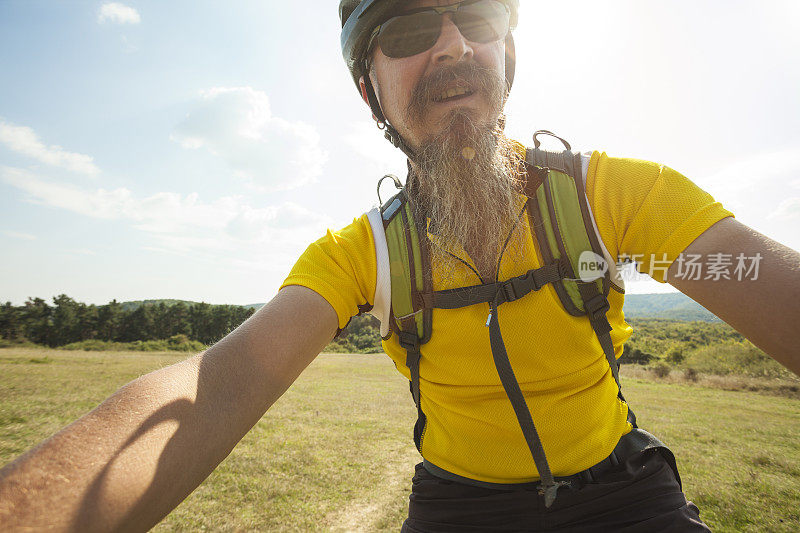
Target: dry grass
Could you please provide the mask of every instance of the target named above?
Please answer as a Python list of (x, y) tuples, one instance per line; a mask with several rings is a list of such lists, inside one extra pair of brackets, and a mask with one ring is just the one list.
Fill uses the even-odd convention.
[(628, 378), (661, 383), (696, 385), (700, 387), (719, 389), (729, 391), (748, 391), (773, 396), (800, 399), (800, 379), (770, 378), (751, 377), (736, 375), (718, 375), (698, 373), (692, 369), (674, 369), (665, 376), (659, 376), (657, 369), (639, 365), (621, 365), (620, 370), (623, 379)]
[[(411, 441), (411, 428), (416, 414), (406, 384), (385, 355), (321, 355), (232, 452), (219, 468), (154, 531), (397, 531), (405, 515), (413, 466), (419, 459)], [(798, 500), (800, 493), (800, 401), (743, 391), (732, 392), (703, 386), (681, 382), (681, 374), (673, 372), (663, 382), (624, 366), (624, 390), (642, 425), (657, 435), (675, 450), (688, 497), (699, 504), (703, 517), (715, 532), (765, 531), (800, 532)], [(91, 408), (128, 380), (182, 358), (174, 353), (74, 352), (35, 349), (4, 349), (0, 351), (0, 465), (8, 461)]]

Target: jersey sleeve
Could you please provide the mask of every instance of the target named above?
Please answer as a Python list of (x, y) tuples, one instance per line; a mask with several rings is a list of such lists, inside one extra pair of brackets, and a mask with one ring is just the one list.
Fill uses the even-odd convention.
[(640, 160), (608, 157), (605, 153), (594, 152), (591, 157), (587, 174), (587, 194), (594, 213), (600, 234), (612, 257), (635, 260), (640, 271), (663, 283), (669, 266), (699, 235), (720, 220), (733, 215), (710, 195), (684, 176), (667, 166)]
[(352, 317), (371, 308), (374, 302), (377, 269), (374, 242), (367, 215), (363, 215), (344, 228), (336, 232), (329, 230), (326, 235), (310, 245), (300, 257), (281, 286), (298, 285), (306, 287), (318, 293), (333, 307), (338, 317), (339, 329), (344, 328)]

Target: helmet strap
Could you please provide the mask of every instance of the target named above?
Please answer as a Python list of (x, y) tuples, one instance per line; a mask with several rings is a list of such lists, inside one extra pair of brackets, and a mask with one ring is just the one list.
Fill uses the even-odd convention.
[(402, 138), (399, 133), (387, 120), (383, 113), (375, 91), (368, 73), (363, 78), (368, 102), (372, 112), (376, 119), (376, 122), (379, 128), (384, 130), (384, 137), (394, 146), (402, 151), (410, 160), (414, 160), (416, 156), (414, 152)]
[(412, 149), (408, 146), (397, 131), (388, 123), (385, 123), (384, 137), (396, 147), (400, 149), (410, 160), (414, 160), (415, 154)]

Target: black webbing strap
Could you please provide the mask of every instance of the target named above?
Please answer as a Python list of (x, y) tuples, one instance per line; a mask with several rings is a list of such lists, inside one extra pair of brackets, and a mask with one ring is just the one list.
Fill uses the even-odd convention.
[(407, 355), (406, 364), (410, 371), (412, 395), (414, 402), (418, 407), (420, 403), (419, 382), (419, 363), (421, 356), (418, 340), (414, 333), (406, 332), (400, 333), (400, 344), (407, 350)]
[[(456, 309), (480, 303), (490, 303), (490, 313), (486, 324), (489, 328), (490, 344), (495, 366), (504, 389), (511, 403), (540, 477), (541, 483), (540, 492), (544, 497), (545, 506), (550, 507), (555, 500), (558, 488), (569, 483), (554, 480), (542, 444), (523, 394), (510, 363), (501, 333), (497, 312), (498, 306), (521, 298), (533, 291), (537, 291), (547, 284), (565, 278), (565, 269), (563, 263), (559, 261), (529, 271), (524, 274), (505, 281), (429, 293), (421, 295), (424, 307), (444, 309)], [(407, 361), (414, 363), (410, 344), (406, 349), (408, 354)], [(412, 395), (415, 370), (411, 369)], [(418, 381), (418, 366), (415, 377)]]
[(613, 343), (610, 336), (612, 328), (606, 316), (606, 312), (609, 310), (610, 306), (606, 297), (599, 290), (595, 282), (577, 282), (578, 288), (584, 303), (584, 307), (592, 327), (599, 341), (607, 360), (618, 388), (621, 396), (621, 389), (618, 365), (615, 354)]
[[(555, 262), (536, 269), (531, 269), (523, 275), (499, 282), (420, 294), (425, 308), (454, 309), (482, 303), (490, 303), (490, 313), (486, 324), (489, 328), (491, 349), (495, 365), (502, 384), (513, 408), (541, 479), (541, 489), (546, 507), (550, 507), (555, 499), (558, 488), (569, 483), (554, 480), (542, 444), (523, 394), (512, 369), (502, 337), (497, 316), (498, 305), (519, 299), (531, 292), (540, 290), (545, 285), (564, 278), (565, 270), (562, 262)], [(415, 428), (415, 442), (419, 450), (421, 446), (421, 434), (425, 419), (421, 407), (419, 388), (419, 364), (420, 358), (419, 339), (413, 330), (400, 332), (399, 341), (407, 353), (406, 364), (410, 371), (411, 391), (418, 410), (418, 422)]]
[(414, 331), (402, 331), (399, 335), (399, 344), (406, 350), (407, 354), (406, 365), (409, 369), (410, 373), (410, 386), (412, 397), (418, 411), (418, 417), (414, 429), (414, 440), (418, 451), (421, 451), (421, 441), (422, 433), (426, 420), (425, 416), (421, 408), (420, 381), (419, 365), (421, 357), (420, 344), (419, 339)]
[[(607, 319), (606, 314), (610, 307), (607, 299), (598, 289), (594, 282), (586, 283), (578, 281), (578, 287), (591, 325), (597, 337), (605, 355), (613, 376), (618, 387), (618, 397), (627, 404), (621, 389), (619, 374), (619, 368), (610, 334), (612, 327)], [(627, 420), (634, 428), (638, 428), (635, 414), (628, 404), (628, 413)]]
[(547, 284), (562, 279), (564, 275), (564, 270), (561, 262), (555, 262), (539, 268), (530, 270), (523, 275), (512, 278), (505, 281), (432, 292), (427, 294), (420, 294), (425, 308), (456, 309), (480, 303), (494, 303), (498, 305), (519, 299), (533, 291), (537, 291)]
[[(497, 371), (504, 389), (511, 403), (540, 477), (540, 492), (544, 497), (545, 506), (549, 508), (555, 500), (558, 488), (562, 486), (568, 486), (568, 483), (554, 480), (542, 444), (523, 394), (510, 363), (501, 333), (497, 310), (498, 303), (493, 301), (490, 305), (490, 313), (487, 323), (489, 330), (490, 342), (492, 354)], [(498, 291), (498, 297), (502, 294)]]

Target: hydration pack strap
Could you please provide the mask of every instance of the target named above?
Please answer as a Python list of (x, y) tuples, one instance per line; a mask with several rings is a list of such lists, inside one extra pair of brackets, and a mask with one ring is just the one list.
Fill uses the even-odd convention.
[(409, 369), (410, 373), (410, 388), (413, 400), (417, 408), (418, 414), (417, 420), (414, 427), (414, 441), (418, 451), (421, 451), (422, 434), (424, 430), (426, 422), (426, 417), (421, 408), (420, 383), (419, 365), (421, 357), (420, 343), (418, 337), (414, 331), (403, 331), (398, 334), (400, 344), (407, 352), (406, 365)]
[(598, 289), (596, 284), (592, 282), (588, 283), (578, 282), (578, 288), (584, 303), (584, 307), (592, 327), (605, 354), (613, 376), (617, 386), (621, 389), (619, 377), (619, 371), (613, 345), (610, 336), (612, 328), (606, 316), (606, 314), (610, 307), (607, 298)]
[[(563, 141), (567, 151), (554, 153), (538, 150), (539, 144), (534, 135), (535, 149), (527, 151), (525, 167), (527, 176), (525, 192), (529, 199), (526, 205), (541, 253), (543, 266), (506, 281), (433, 292), (428, 276), (431, 266), (420, 240), (425, 237), (425, 227), (417, 227), (403, 191), (381, 209), (390, 255), (392, 283), (392, 330), (407, 353), (406, 364), (409, 369), (411, 393), (418, 411), (418, 419), (414, 429), (415, 444), (420, 451), (427, 421), (421, 407), (420, 382), (420, 346), (430, 339), (432, 309), (456, 309), (482, 303), (489, 303), (488, 326), (492, 356), (502, 385), (510, 401), (540, 477), (538, 487), (548, 508), (554, 503), (559, 487), (570, 485), (563, 479), (553, 478), (543, 446), (521, 388), (515, 377), (502, 336), (498, 315), (498, 307), (552, 284), (565, 310), (573, 316), (587, 315), (604, 353), (618, 388), (618, 398), (624, 402), (620, 386), (618, 367), (611, 335), (611, 326), (605, 315), (609, 308), (607, 297), (608, 279), (588, 282), (576, 278), (578, 252), (586, 250), (602, 251), (592, 231), (591, 218), (580, 173), (581, 156), (571, 151), (569, 144)], [(636, 428), (636, 417), (628, 408), (628, 421)]]
[(541, 482), (539, 493), (544, 496), (545, 507), (549, 508), (555, 500), (558, 488), (569, 485), (566, 482), (554, 480), (542, 444), (523, 394), (510, 363), (501, 333), (497, 309), (497, 303), (491, 302), (490, 313), (487, 323), (489, 328), (491, 351), (498, 374), (505, 391), (511, 403), (539, 474)]
[[(500, 380), (514, 410), (517, 419), (541, 479), (541, 493), (544, 497), (545, 506), (550, 507), (555, 499), (558, 488), (568, 484), (554, 480), (545, 452), (522, 391), (513, 371), (502, 336), (498, 316), (498, 306), (521, 298), (533, 291), (538, 291), (547, 284), (565, 278), (564, 263), (559, 261), (529, 271), (525, 274), (505, 281), (422, 294), (424, 308), (454, 309), (482, 303), (489, 303), (490, 311), (486, 324), (489, 329), (491, 351)], [(408, 353), (407, 361), (413, 362), (411, 336), (408, 336), (408, 347), (401, 341)], [(410, 366), (412, 381), (412, 395), (414, 390), (413, 381), (418, 379), (418, 368), (414, 369)]]
[(424, 308), (455, 309), (481, 303), (489, 303), (493, 302), (497, 305), (519, 299), (533, 291), (538, 291), (547, 284), (560, 280), (564, 277), (564, 262), (555, 262), (536, 269), (532, 269), (522, 275), (500, 282), (458, 288), (421, 294), (422, 302)]
[[(578, 282), (578, 288), (584, 302), (584, 306), (591, 325), (598, 339), (618, 388), (618, 396), (623, 402), (627, 403), (622, 393), (619, 375), (619, 368), (612, 340), (610, 334), (612, 328), (606, 316), (609, 306), (608, 300), (598, 289), (596, 283), (588, 283)], [(637, 426), (636, 417), (628, 405), (628, 421), (635, 429)]]

